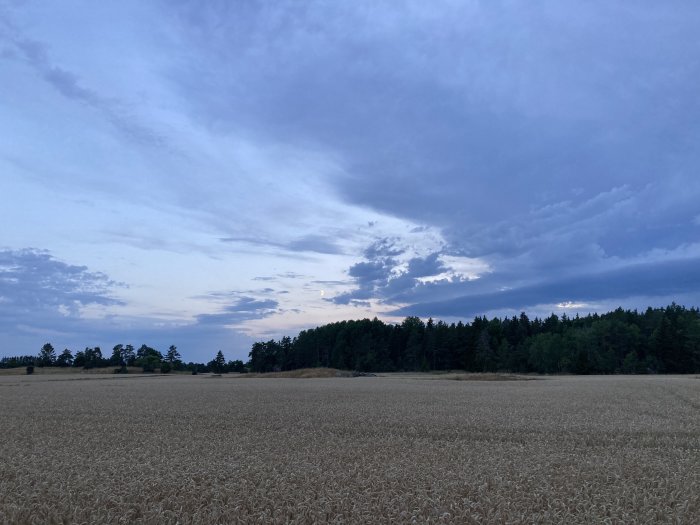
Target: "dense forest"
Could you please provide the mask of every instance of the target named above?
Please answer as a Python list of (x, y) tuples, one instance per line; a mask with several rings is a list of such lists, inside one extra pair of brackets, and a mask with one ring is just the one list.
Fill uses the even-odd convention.
[(475, 372), (562, 373), (586, 374), (641, 373), (700, 373), (700, 310), (673, 304), (665, 308), (648, 309), (644, 312), (619, 309), (603, 315), (594, 314), (573, 317), (552, 315), (544, 319), (530, 319), (525, 313), (508, 318), (477, 317), (470, 323), (423, 322), (419, 317), (408, 317), (400, 324), (387, 324), (377, 319), (337, 322), (300, 332), (296, 337), (253, 343), (248, 362), (226, 360), (220, 350), (209, 363), (184, 363), (174, 344), (164, 354), (144, 344), (136, 350), (132, 345), (117, 344), (109, 357), (103, 356), (100, 347), (86, 348), (74, 355), (68, 348), (58, 355), (50, 343), (44, 345), (37, 356), (26, 355), (0, 359), (0, 368), (46, 366), (90, 368), (114, 366), (116, 372), (127, 372), (127, 366), (137, 366), (148, 372), (188, 371), (193, 372), (264, 372), (311, 367), (328, 367), (366, 372), (393, 371), (465, 370)]
[(700, 311), (673, 304), (665, 308), (649, 309), (642, 313), (620, 309), (602, 315), (594, 314), (574, 317), (551, 315), (544, 319), (531, 319), (525, 314), (504, 319), (477, 317), (470, 323), (423, 322), (419, 317), (408, 317), (400, 325), (387, 324), (377, 319), (333, 323), (301, 332), (293, 339), (285, 337), (278, 341), (258, 342), (253, 345), (247, 367), (252, 371), (259, 372), (321, 366), (364, 371), (463, 370), (478, 372), (561, 373), (586, 374), (637, 373), (700, 373)]

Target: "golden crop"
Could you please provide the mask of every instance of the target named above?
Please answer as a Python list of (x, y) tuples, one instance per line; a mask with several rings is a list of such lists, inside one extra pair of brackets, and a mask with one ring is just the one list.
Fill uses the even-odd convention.
[(242, 379), (230, 376), (0, 376), (0, 523), (181, 523), (699, 523), (700, 514), (700, 380), (693, 377), (560, 377), (531, 381), (461, 381), (404, 376), (306, 379)]

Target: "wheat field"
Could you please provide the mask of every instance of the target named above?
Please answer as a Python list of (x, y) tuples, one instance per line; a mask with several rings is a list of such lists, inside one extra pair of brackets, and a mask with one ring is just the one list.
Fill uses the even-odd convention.
[(0, 523), (175, 523), (697, 523), (700, 516), (700, 379), (693, 377), (557, 377), (531, 381), (455, 381), (448, 378), (380, 377), (295, 379), (245, 379), (229, 376), (44, 376), (0, 376)]

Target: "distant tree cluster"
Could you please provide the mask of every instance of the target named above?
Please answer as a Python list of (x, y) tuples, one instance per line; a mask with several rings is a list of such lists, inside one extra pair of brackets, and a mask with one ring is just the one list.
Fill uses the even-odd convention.
[(665, 308), (647, 309), (644, 313), (620, 309), (603, 315), (593, 314), (583, 317), (574, 317), (551, 315), (544, 319), (530, 319), (524, 312), (518, 317), (488, 319), (478, 316), (470, 323), (446, 323), (429, 319), (426, 324), (419, 317), (408, 317), (399, 325), (386, 324), (377, 319), (337, 322), (301, 332), (293, 340), (286, 336), (279, 341), (255, 342), (250, 350), (248, 367), (253, 373), (318, 366), (365, 371), (417, 371), (461, 369), (474, 372), (563, 373), (586, 374), (641, 373), (700, 373), (700, 311), (673, 304)]
[(120, 373), (127, 373), (129, 367), (141, 367), (144, 372), (153, 372), (168, 373), (172, 371), (205, 372), (225, 373), (232, 372), (244, 373), (248, 371), (242, 360), (226, 361), (222, 352), (218, 351), (213, 360), (205, 364), (193, 362), (184, 363), (176, 346), (171, 345), (165, 354), (145, 344), (136, 349), (130, 344), (118, 344), (113, 347), (111, 356), (107, 359), (103, 355), (100, 347), (87, 348), (74, 354), (68, 349), (64, 349), (62, 353), (57, 356), (54, 347), (49, 343), (45, 343), (37, 355), (27, 355), (0, 358), (0, 368), (32, 367), (71, 367), (85, 369), (111, 367), (116, 367), (114, 371)]
[(248, 371), (242, 360), (226, 361), (224, 355), (221, 351), (218, 351), (213, 360), (202, 366), (202, 370), (217, 373), (230, 373), (228, 372), (245, 373)]
[(37, 356), (26, 355), (22, 356), (7, 357), (0, 359), (0, 368), (10, 368), (22, 366), (55, 367), (71, 367), (88, 369), (114, 366), (125, 372), (128, 366), (142, 367), (145, 372), (152, 372), (158, 369), (162, 372), (181, 369), (185, 366), (182, 362), (175, 346), (171, 345), (165, 356), (158, 351), (144, 344), (137, 350), (130, 344), (118, 344), (113, 347), (111, 356), (107, 359), (103, 354), (101, 348), (97, 346), (93, 348), (88, 347), (73, 354), (67, 347), (57, 356), (55, 349), (50, 343), (45, 343)]

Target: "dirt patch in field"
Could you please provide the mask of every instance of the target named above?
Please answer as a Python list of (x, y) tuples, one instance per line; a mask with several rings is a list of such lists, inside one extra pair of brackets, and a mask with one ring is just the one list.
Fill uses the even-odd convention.
[(430, 378), (433, 379), (441, 379), (461, 381), (526, 381), (539, 379), (540, 378), (520, 375), (497, 373), (450, 373), (452, 374), (437, 375)]
[(233, 377), (248, 378), (299, 378), (303, 379), (312, 378), (324, 378), (347, 377), (353, 377), (353, 372), (329, 368), (306, 368), (294, 370), (264, 373), (254, 373), (242, 374)]
[(441, 371), (437, 372), (399, 372), (379, 373), (378, 376), (386, 378), (401, 379), (440, 380), (463, 381), (482, 381), (486, 382), (497, 381), (526, 381), (542, 379), (546, 376), (535, 376), (504, 373), (475, 373), (460, 371)]

